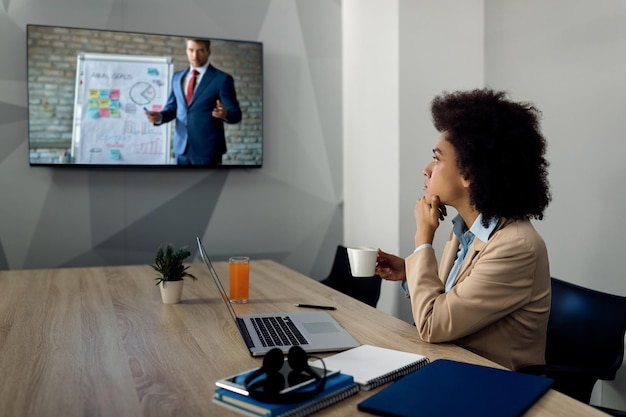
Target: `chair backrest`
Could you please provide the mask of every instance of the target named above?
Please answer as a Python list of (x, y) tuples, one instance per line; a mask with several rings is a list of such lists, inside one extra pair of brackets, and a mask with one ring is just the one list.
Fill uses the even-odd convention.
[(599, 379), (612, 380), (622, 363), (624, 355), (624, 337), (626, 330), (626, 298), (589, 289), (554, 278), (552, 278), (552, 301), (547, 333), (546, 356), (546, 364), (551, 365), (576, 366)]
[(360, 277), (356, 278), (352, 276), (347, 253), (347, 247), (338, 244), (336, 251), (332, 267), (328, 277), (321, 281), (324, 284), (374, 307), (375, 307), (380, 297), (381, 283), (382, 279), (378, 276), (364, 278)]

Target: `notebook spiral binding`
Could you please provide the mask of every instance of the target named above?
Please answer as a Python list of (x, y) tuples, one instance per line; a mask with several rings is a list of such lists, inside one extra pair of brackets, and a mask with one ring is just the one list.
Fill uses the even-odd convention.
[(359, 391), (358, 385), (352, 385), (331, 393), (317, 400), (312, 404), (305, 404), (282, 415), (281, 417), (304, 417), (328, 407), (349, 397), (355, 394)]
[(427, 359), (413, 363), (398, 369), (395, 371), (369, 381), (370, 388), (375, 388), (381, 385), (385, 384), (408, 374), (421, 368), (431, 362)]

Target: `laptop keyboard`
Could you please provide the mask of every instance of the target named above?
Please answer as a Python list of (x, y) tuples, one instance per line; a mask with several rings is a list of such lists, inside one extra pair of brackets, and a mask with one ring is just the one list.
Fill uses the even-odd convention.
[(271, 346), (282, 346), (303, 345), (310, 344), (307, 340), (297, 328), (289, 317), (274, 316), (276, 317), (255, 317), (251, 318), (252, 322), (259, 337), (264, 347)]

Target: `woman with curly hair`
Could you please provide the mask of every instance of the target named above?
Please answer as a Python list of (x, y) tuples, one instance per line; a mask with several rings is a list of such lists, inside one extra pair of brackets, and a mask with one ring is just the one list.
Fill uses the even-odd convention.
[[(546, 142), (540, 131), (538, 110), (528, 103), (519, 103), (509, 100), (504, 92), (482, 89), (444, 94), (433, 99), (431, 108), (434, 125), (441, 134), (433, 147), (433, 159), (424, 170), (424, 196), (418, 199), (414, 211), (416, 223), (415, 250), (406, 260), (379, 250), (377, 272), (383, 279), (401, 281), (411, 302), (413, 315), (420, 337), (427, 342), (452, 342), (513, 370), (529, 365), (545, 363), (546, 330), (550, 307), (550, 274), (547, 250), (543, 240), (531, 223), (531, 219), (542, 219), (544, 211), (551, 199), (547, 177)], [(452, 221), (453, 227), (438, 266), (432, 244), (439, 223), (447, 214), (446, 206), (454, 207), (458, 214)]]

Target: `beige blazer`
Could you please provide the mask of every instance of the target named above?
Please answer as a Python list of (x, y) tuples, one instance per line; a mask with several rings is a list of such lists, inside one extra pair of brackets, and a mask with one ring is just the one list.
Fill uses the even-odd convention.
[(422, 339), (429, 342), (452, 342), (511, 369), (518, 369), (527, 365), (545, 363), (546, 328), (550, 309), (551, 294), (548, 255), (544, 241), (529, 220), (518, 221), (501, 219), (487, 243), (475, 238), (460, 269), (453, 286), (447, 294), (444, 290), (444, 285), (457, 253), (459, 242), (453, 232), (445, 246), (439, 268), (433, 249), (427, 248), (414, 253), (406, 259), (407, 280), (415, 324)]

